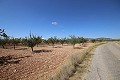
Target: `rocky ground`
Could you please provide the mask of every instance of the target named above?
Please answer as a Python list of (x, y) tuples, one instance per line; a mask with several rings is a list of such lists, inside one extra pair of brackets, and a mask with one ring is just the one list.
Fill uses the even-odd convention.
[[(53, 49), (52, 46), (42, 46), (36, 47), (34, 48), (34, 52), (31, 52), (31, 49), (27, 47), (19, 46), (14, 50), (15, 49), (4, 49), (0, 48), (0, 80), (35, 80), (39, 79), (43, 80), (47, 80), (47, 76), (49, 75), (50, 76), (53, 71), (58, 67), (61, 65), (62, 65), (69, 55), (74, 54), (80, 52), (86, 48), (87, 48), (93, 44), (91, 43), (87, 43), (86, 46), (88, 47), (82, 47), (75, 49), (70, 45), (66, 46), (56, 45), (55, 49), (54, 47)], [(80, 45), (75, 45), (78, 46)]]

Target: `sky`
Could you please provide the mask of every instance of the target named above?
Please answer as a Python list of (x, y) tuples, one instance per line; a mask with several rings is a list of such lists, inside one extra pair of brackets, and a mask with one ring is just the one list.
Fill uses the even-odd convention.
[(56, 36), (60, 38), (64, 37), (68, 37), (69, 35), (82, 36), (80, 37), (95, 38), (101, 37), (114, 38), (120, 38), (120, 0), (0, 0), (0, 28), (5, 29), (6, 32), (8, 36), (17, 37), (23, 37), (27, 36), (31, 33), (35, 35), (38, 35), (43, 37), (44, 38), (48, 38), (52, 36)]

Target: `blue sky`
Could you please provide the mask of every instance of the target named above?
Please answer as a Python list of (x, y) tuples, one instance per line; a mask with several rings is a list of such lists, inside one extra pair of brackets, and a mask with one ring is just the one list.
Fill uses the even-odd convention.
[(28, 36), (30, 32), (36, 35), (41, 35), (45, 38), (47, 38), (51, 36), (66, 37), (70, 35), (73, 35), (87, 37), (91, 38), (104, 37), (116, 38), (120, 38), (120, 0), (0, 0), (0, 28), (4, 28), (9, 36), (18, 37), (23, 37)]

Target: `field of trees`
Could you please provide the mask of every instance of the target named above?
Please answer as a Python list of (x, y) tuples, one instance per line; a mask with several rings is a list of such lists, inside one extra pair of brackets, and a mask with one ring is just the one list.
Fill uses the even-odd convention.
[(9, 45), (9, 47), (13, 46), (14, 50), (16, 46), (26, 46), (31, 48), (32, 52), (34, 52), (33, 48), (37, 45), (37, 48), (39, 44), (44, 44), (53, 46), (54, 49), (55, 44), (61, 44), (63, 47), (63, 44), (69, 44), (73, 46), (73, 48), (75, 48), (75, 44), (79, 44), (85, 46), (84, 42), (85, 43), (88, 42), (92, 42), (92, 43), (105, 41), (105, 39), (100, 38), (96, 39), (92, 39), (80, 37), (77, 37), (73, 35), (70, 35), (68, 38), (64, 37), (66, 38), (61, 38), (61, 39), (56, 37), (56, 36), (48, 38), (49, 39), (43, 39), (42, 36), (37, 36), (30, 33), (31, 34), (27, 37), (23, 38), (16, 38), (7, 36), (4, 32), (4, 28), (3, 31), (1, 28), (0, 31), (0, 47), (1, 45), (3, 49), (8, 47)]
[[(38, 36), (31, 34), (27, 37), (23, 38), (19, 38), (9, 37), (6, 33), (5, 35), (4, 29), (0, 29), (0, 80), (17, 80), (21, 79), (28, 80), (35, 80), (39, 79), (44, 80), (48, 79), (48, 76), (51, 76), (57, 68), (64, 64), (64, 63), (69, 57), (69, 56), (73, 55), (77, 53), (81, 53), (83, 50), (87, 49), (91, 46), (95, 44), (101, 42), (106, 40), (104, 39), (92, 39), (80, 37), (75, 37), (77, 36), (72, 35), (66, 38), (57, 38), (56, 36), (48, 38), (49, 39), (43, 39), (42, 36)], [(105, 39), (108, 40), (110, 39)]]

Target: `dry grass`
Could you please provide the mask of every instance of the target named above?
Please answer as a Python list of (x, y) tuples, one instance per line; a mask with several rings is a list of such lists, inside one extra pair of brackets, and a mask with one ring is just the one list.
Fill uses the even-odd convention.
[(120, 41), (116, 41), (116, 43), (120, 45)]
[[(104, 44), (102, 43), (98, 43), (100, 44), (96, 44), (92, 46), (87, 49), (86, 49), (81, 53), (72, 54), (72, 55), (68, 57), (68, 58), (64, 64), (58, 68), (57, 69), (53, 75), (51, 76), (50, 76), (49, 80), (68, 80), (70, 76), (74, 75), (72, 74), (76, 72), (76, 66), (81, 63), (82, 63), (82, 62), (88, 53), (90, 53), (93, 49), (99, 45)], [(83, 67), (85, 67), (84, 65)]]

